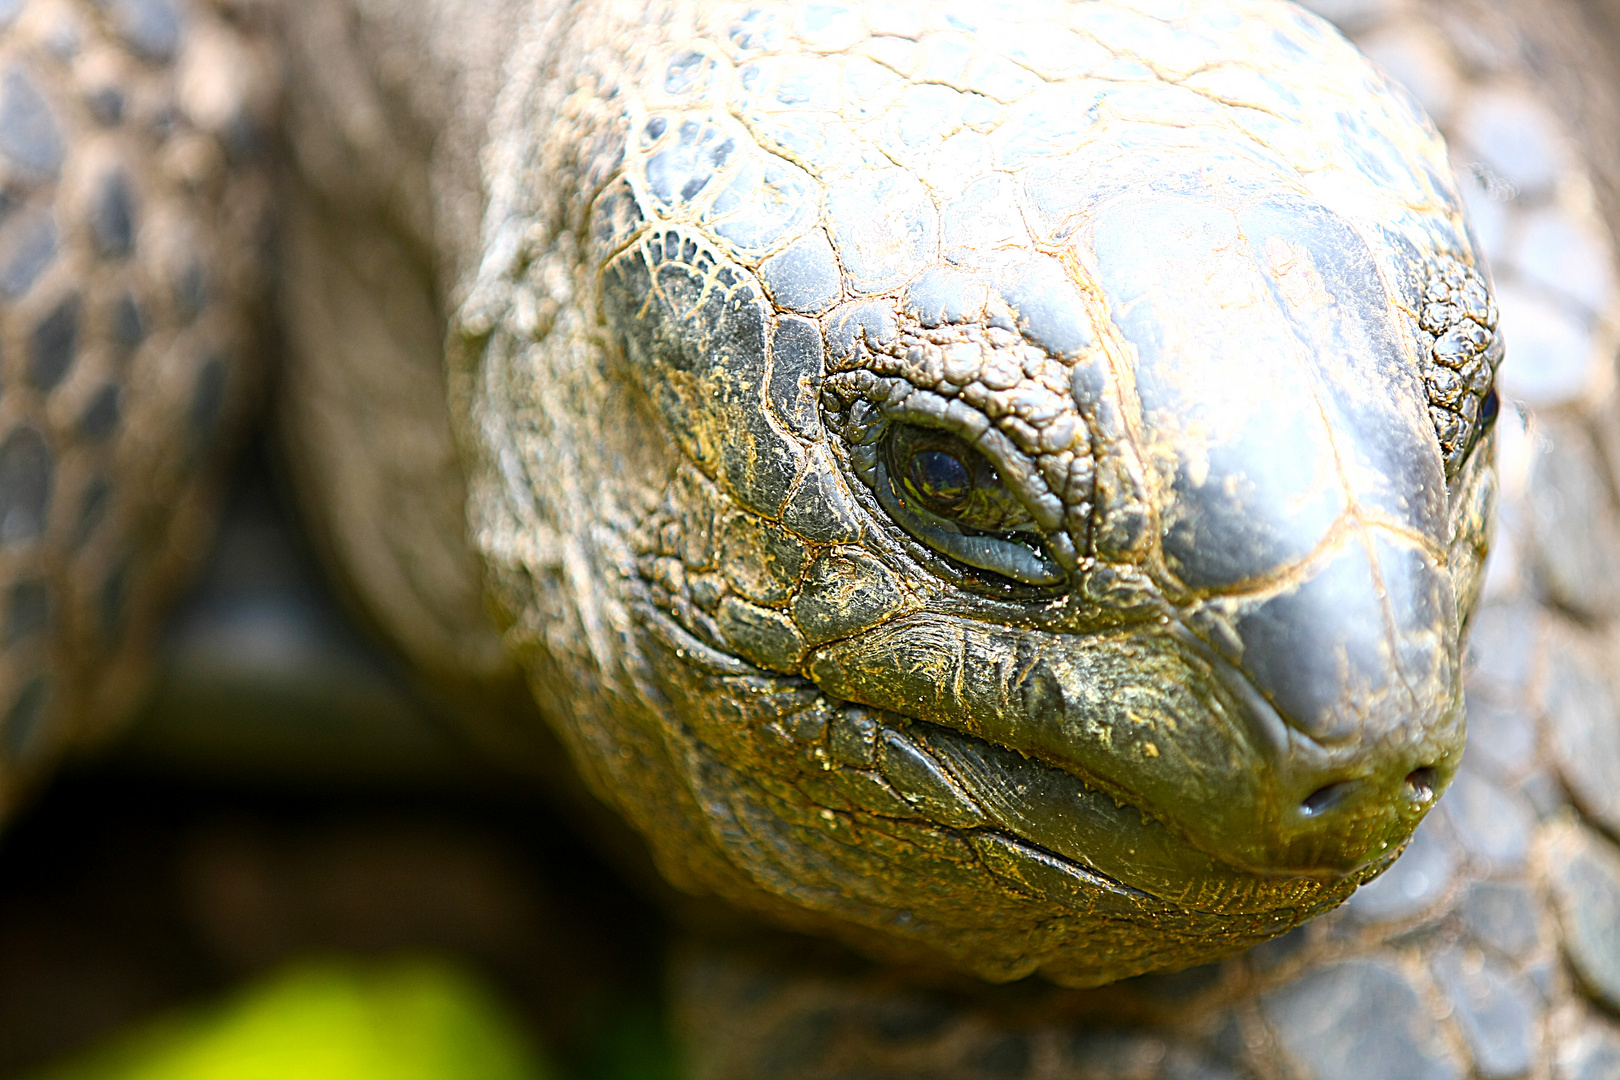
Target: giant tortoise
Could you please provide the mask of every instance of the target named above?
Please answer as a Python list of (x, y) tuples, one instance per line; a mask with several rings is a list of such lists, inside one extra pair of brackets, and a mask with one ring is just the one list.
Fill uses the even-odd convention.
[(675, 970), (673, 997), (699, 1077), (1614, 1078), (1620, 1070), (1620, 719), (1607, 665), (1620, 598), (1612, 203), (1620, 170), (1607, 9), (1412, 0), (1335, 0), (1316, 15), (1277, 0), (715, 3), (692, 0), (6, 0), (0, 4), (0, 567), (4, 573), (0, 789), (14, 803), (66, 752), (107, 732), (138, 703), (166, 605), (205, 546), (229, 450), (266, 390), (309, 526), (359, 607), (472, 731), (501, 754), (552, 745), (620, 824), (603, 829), (706, 912)]

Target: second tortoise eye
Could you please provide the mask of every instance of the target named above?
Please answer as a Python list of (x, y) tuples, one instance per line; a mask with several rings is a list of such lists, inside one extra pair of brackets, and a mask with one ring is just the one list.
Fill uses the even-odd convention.
[(906, 479), (914, 494), (926, 504), (935, 509), (949, 509), (961, 503), (973, 489), (973, 478), (967, 466), (955, 456), (942, 450), (921, 450), (911, 455), (906, 465)]

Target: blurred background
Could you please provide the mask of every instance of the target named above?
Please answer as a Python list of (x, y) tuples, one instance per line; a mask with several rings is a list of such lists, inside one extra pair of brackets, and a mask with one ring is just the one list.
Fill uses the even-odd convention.
[(675, 1075), (658, 1002), (666, 932), (657, 907), (630, 890), (561, 817), (534, 776), (504, 771), (468, 744), (386, 653), (351, 625), (306, 548), (263, 448), (246, 455), (210, 563), (167, 633), (164, 670), (148, 709), (105, 753), (66, 771), (0, 838), (0, 1077), (211, 1078), (297, 1076), (320, 1080), (499, 1078), (658, 1078)]

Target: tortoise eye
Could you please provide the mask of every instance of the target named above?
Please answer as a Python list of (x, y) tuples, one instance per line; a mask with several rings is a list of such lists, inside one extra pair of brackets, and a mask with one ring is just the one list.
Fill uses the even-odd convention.
[(949, 510), (960, 504), (972, 490), (973, 479), (967, 467), (956, 456), (941, 450), (923, 450), (911, 455), (907, 463), (905, 475), (909, 486), (923, 504), (934, 510)]
[(1503, 342), (1497, 331), (1498, 310), (1479, 271), (1446, 254), (1436, 259), (1423, 290), (1418, 322), (1425, 336), (1426, 354), (1422, 358), (1430, 414), (1438, 437), (1447, 480), (1454, 479), (1496, 419), (1501, 405), (1492, 384), (1503, 356)]
[(898, 495), (916, 507), (962, 527), (988, 533), (1007, 533), (1030, 527), (1030, 517), (985, 457), (957, 436), (940, 430), (897, 424), (892, 427), (884, 445), (887, 466)]
[(891, 519), (915, 539), (960, 564), (997, 574), (1010, 581), (1047, 588), (1065, 581), (1065, 573), (1044, 551), (1041, 536), (1030, 514), (984, 455), (956, 435), (940, 429), (893, 423), (882, 438), (871, 487)]

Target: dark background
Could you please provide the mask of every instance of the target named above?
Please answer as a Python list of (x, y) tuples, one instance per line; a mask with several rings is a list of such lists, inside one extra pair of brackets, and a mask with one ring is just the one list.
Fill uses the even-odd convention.
[(573, 1077), (659, 1076), (671, 1058), (659, 1008), (665, 928), (657, 909), (626, 886), (545, 798), (534, 778), (504, 772), (464, 742), (385, 651), (354, 628), (316, 569), (262, 449), (246, 456), (210, 563), (167, 634), (163, 669), (149, 706), (112, 746), (60, 774), (0, 836), (0, 1076), (13, 1076), (104, 1040), (132, 1023), (203, 1001), (298, 956), (428, 954), (459, 959), (491, 982), (548, 1057)]

